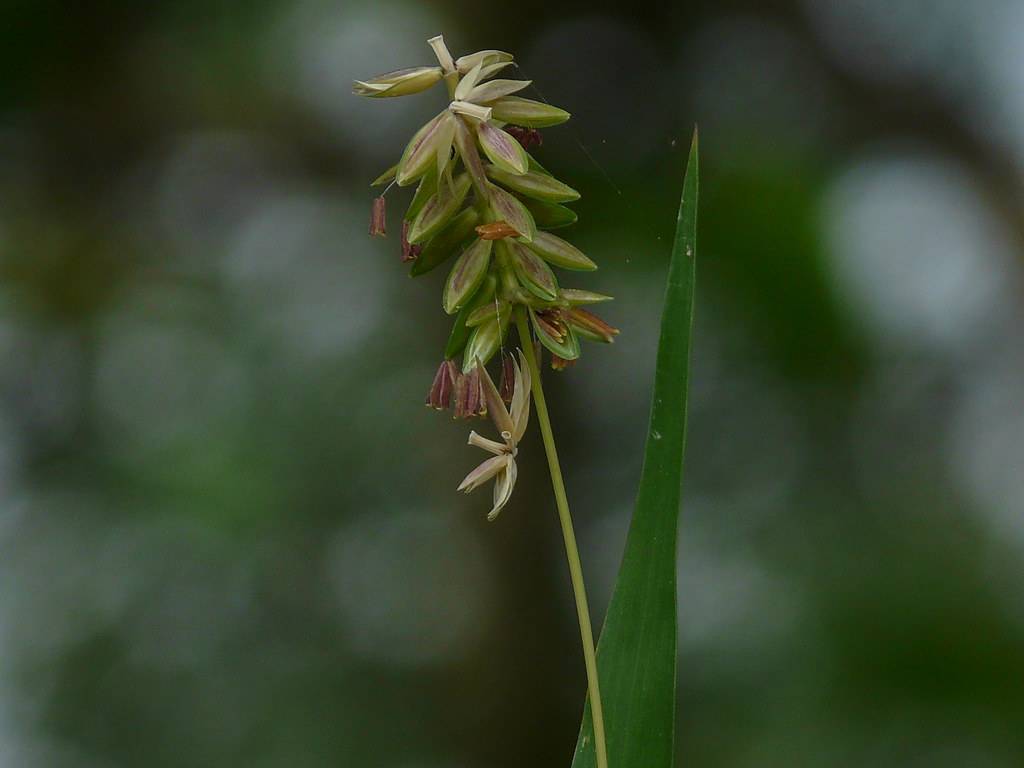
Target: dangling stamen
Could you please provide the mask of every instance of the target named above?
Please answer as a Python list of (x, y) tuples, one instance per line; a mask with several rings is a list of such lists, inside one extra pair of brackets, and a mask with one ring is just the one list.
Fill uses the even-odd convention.
[(502, 373), (499, 386), (499, 393), (502, 400), (507, 404), (511, 404), (514, 388), (515, 369), (512, 355), (504, 350), (502, 350)]
[(386, 236), (386, 202), (383, 194), (378, 197), (374, 198), (372, 202), (369, 232), (370, 236)]

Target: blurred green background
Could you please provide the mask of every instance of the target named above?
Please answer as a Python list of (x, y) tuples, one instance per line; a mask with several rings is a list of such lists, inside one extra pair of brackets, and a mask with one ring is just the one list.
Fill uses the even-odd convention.
[[(703, 180), (691, 426), (680, 549), (679, 764), (685, 768), (827, 766), (998, 768), (1024, 765), (1024, 50), (1022, 0), (786, 0), (628, 4), (605, 13), (592, 3), (267, 0), (248, 2), (0, 2), (0, 767), (251, 766), (405, 768), (568, 767), (586, 685), (567, 576), (540, 443), (533, 433), (521, 451), (520, 487), (497, 524), (486, 524), (487, 497), (459, 497), (453, 489), (480, 457), (464, 443), (468, 428), (422, 406), (447, 333), (438, 274), (411, 282), (399, 262), (399, 238), (368, 239), (369, 181), (396, 159), (410, 133), (443, 104), (443, 91), (383, 102), (351, 97), (351, 79), (433, 61), (425, 39), (442, 31), (456, 56), (486, 47), (512, 51), (546, 98), (575, 114), (570, 125), (549, 130), (538, 158), (584, 193), (572, 237), (603, 269), (566, 284), (615, 294), (604, 315), (623, 332), (614, 347), (588, 347), (580, 366), (548, 381), (595, 610), (602, 614), (616, 571), (639, 472), (663, 283), (691, 124), (701, 124)], [(393, 231), (407, 192), (390, 192)]]

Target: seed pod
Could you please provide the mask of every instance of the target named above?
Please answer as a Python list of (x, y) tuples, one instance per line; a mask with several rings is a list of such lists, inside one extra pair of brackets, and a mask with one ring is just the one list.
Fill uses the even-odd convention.
[(573, 307), (611, 301), (613, 297), (589, 291), (578, 289), (564, 288), (560, 290), (560, 297), (565, 300)]
[(496, 218), (505, 222), (519, 233), (523, 239), (529, 242), (533, 240), (537, 230), (533, 217), (523, 202), (504, 190), (492, 184), (489, 188), (489, 195), (491, 206)]
[(490, 103), (494, 119), (527, 127), (536, 128), (549, 127), (563, 123), (570, 119), (570, 113), (554, 106), (521, 97), (507, 96)]
[(553, 354), (567, 361), (577, 359), (580, 353), (579, 342), (572, 330), (563, 324), (557, 321), (555, 326), (548, 322), (533, 309), (529, 308), (531, 323), (541, 344)]
[(479, 370), (477, 365), (464, 366), (463, 374), (458, 376), (455, 389), (454, 418), (461, 419), (486, 414), (486, 405), (484, 401)]
[(513, 357), (511, 353), (507, 351), (503, 351), (502, 358), (502, 373), (498, 389), (501, 400), (507, 405), (511, 405), (515, 388), (515, 374), (516, 370)]
[(466, 208), (453, 218), (445, 228), (424, 245), (410, 271), (410, 276), (417, 277), (431, 271), (459, 251), (474, 233), (474, 227), (479, 218), (478, 212), (472, 208)]
[(515, 241), (499, 241), (502, 247), (506, 247), (510, 255), (510, 260), (519, 282), (531, 293), (545, 301), (552, 301), (557, 298), (558, 288), (557, 281), (549, 266), (527, 247)]
[(409, 232), (409, 242), (413, 244), (423, 243), (442, 230), (447, 223), (453, 218), (462, 204), (469, 190), (470, 182), (468, 175), (462, 172), (451, 184), (440, 183), (436, 192), (426, 203), (413, 222)]
[(529, 246), (532, 251), (551, 264), (564, 269), (580, 271), (591, 271), (597, 269), (597, 265), (572, 244), (556, 236), (544, 231), (538, 231)]
[(466, 249), (455, 263), (448, 277), (443, 294), (443, 305), (446, 313), (450, 315), (458, 311), (475, 294), (487, 272), (490, 261), (492, 241), (477, 239)]
[(478, 83), (468, 94), (465, 99), (480, 104), (487, 104), (517, 92), (529, 86), (533, 82), (529, 80), (497, 79)]
[(480, 145), (487, 156), (498, 167), (512, 174), (522, 174), (527, 171), (529, 162), (524, 149), (513, 137), (504, 131), (485, 121), (480, 123), (477, 127), (477, 134)]
[(577, 191), (562, 182), (547, 174), (528, 171), (522, 174), (512, 174), (496, 166), (488, 166), (487, 175), (493, 180), (513, 191), (528, 197), (552, 203), (571, 202), (579, 199), (580, 195)]
[(497, 282), (496, 278), (492, 275), (488, 274), (472, 299), (461, 309), (454, 322), (445, 350), (445, 356), (452, 359), (463, 350), (471, 334), (473, 329), (466, 325), (466, 320), (479, 307), (493, 303)]
[(496, 63), (511, 63), (513, 60), (513, 55), (499, 50), (485, 50), (466, 55), (457, 59), (455, 63), (458, 72), (466, 74), (476, 66), (480, 64), (486, 66)]
[(353, 94), (376, 98), (401, 96), (417, 93), (428, 89), (442, 78), (443, 73), (440, 67), (416, 67), (391, 72), (363, 81), (356, 80), (353, 84)]
[(572, 225), (577, 221), (577, 214), (565, 206), (527, 198), (522, 202), (531, 214), (537, 227), (543, 229), (557, 229)]
[(401, 186), (407, 186), (421, 177), (433, 167), (436, 161), (438, 145), (445, 135), (444, 131), (447, 124), (453, 117), (449, 111), (445, 110), (419, 129), (407, 145), (400, 161), (396, 176), (397, 183)]

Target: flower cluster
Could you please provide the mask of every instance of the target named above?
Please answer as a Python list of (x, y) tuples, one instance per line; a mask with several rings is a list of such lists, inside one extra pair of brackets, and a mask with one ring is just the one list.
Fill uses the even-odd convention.
[[(619, 332), (582, 306), (610, 300), (606, 295), (561, 287), (551, 267), (585, 272), (596, 268), (594, 262), (567, 241), (549, 232), (576, 222), (576, 214), (564, 204), (577, 200), (580, 194), (547, 171), (527, 150), (543, 143), (539, 130), (568, 121), (570, 113), (548, 104), (517, 96), (532, 81), (497, 78), (513, 63), (513, 55), (492, 49), (453, 59), (440, 36), (429, 41), (440, 64), (396, 71), (353, 84), (355, 94), (376, 98), (417, 94), (443, 81), (449, 92), (449, 104), (414, 134), (398, 163), (375, 180), (374, 185), (417, 186), (402, 224), (402, 260), (412, 262), (411, 275), (423, 275), (457, 255), (444, 286), (443, 310), (457, 317), (427, 403), (438, 408), (453, 406), (460, 416), (483, 412), (484, 399), (473, 391), (478, 361), (485, 364), (501, 349), (516, 307), (524, 307), (539, 342), (550, 351), (554, 369), (569, 367), (580, 355), (580, 339), (610, 343)], [(385, 234), (384, 196), (374, 199), (370, 234)], [(451, 362), (461, 355), (461, 365)]]
[[(619, 331), (582, 307), (610, 300), (608, 295), (561, 287), (551, 267), (579, 271), (596, 270), (596, 265), (577, 248), (549, 231), (574, 224), (577, 215), (565, 205), (579, 199), (579, 193), (546, 170), (528, 151), (543, 144), (540, 130), (569, 120), (568, 111), (516, 95), (532, 82), (496, 77), (514, 63), (512, 54), (490, 49), (454, 59), (440, 36), (428, 40), (440, 65), (404, 69), (354, 83), (354, 93), (374, 99), (420, 93), (443, 81), (448, 91), (448, 105), (414, 134), (397, 163), (372, 183), (387, 188), (372, 204), (370, 235), (386, 234), (385, 194), (394, 186), (417, 186), (401, 226), (401, 261), (411, 262), (411, 275), (423, 275), (455, 257), (443, 289), (442, 305), (446, 313), (457, 317), (426, 402), (436, 409), (453, 408), (456, 418), (490, 414), (501, 436), (501, 443), (471, 433), (469, 443), (494, 454), (463, 480), (460, 490), (471, 491), (488, 480), (495, 479), (492, 521), (508, 500), (517, 476), (515, 458), (530, 410), (530, 378), (522, 351), (518, 360), (503, 352), (501, 384), (496, 387), (484, 366), (502, 349), (514, 317), (527, 318), (534, 336), (549, 352), (552, 369), (563, 370), (580, 357), (580, 339), (611, 343)], [(534, 340), (524, 338), (519, 343), (533, 351)]]

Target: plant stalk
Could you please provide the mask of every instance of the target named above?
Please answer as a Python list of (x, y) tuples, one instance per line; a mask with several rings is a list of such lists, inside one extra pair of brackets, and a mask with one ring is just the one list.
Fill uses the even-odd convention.
[(554, 494), (563, 536), (578, 617), (588, 684), (588, 691), (593, 722), (597, 768), (608, 768), (603, 711), (600, 693), (596, 653), (581, 563), (563, 479), (541, 380), (541, 376), (527, 319), (523, 307), (518, 307), (515, 312), (518, 333), (531, 377), (534, 403), (547, 458)]

